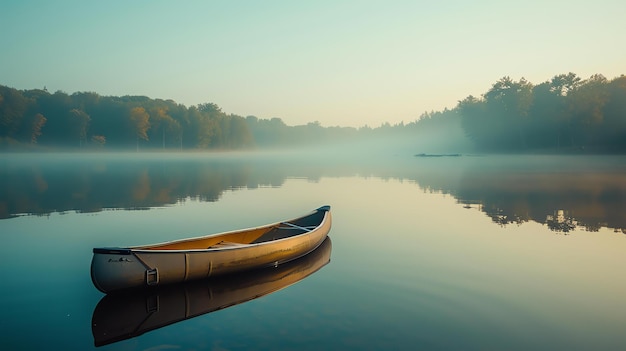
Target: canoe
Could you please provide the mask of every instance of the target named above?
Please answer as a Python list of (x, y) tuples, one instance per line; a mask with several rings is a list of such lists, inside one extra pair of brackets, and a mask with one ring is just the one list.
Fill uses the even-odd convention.
[(131, 288), (150, 287), (178, 283), (257, 268), (276, 266), (303, 256), (314, 250), (323, 242), (331, 228), (331, 219), (330, 206), (323, 206), (306, 215), (293, 219), (258, 227), (222, 233), (149, 245), (118, 248), (114, 247), (94, 248), (91, 266), (91, 277), (95, 287), (105, 293)]
[(92, 314), (92, 332), (95, 346), (101, 346), (136, 337), (157, 329), (257, 299), (293, 285), (314, 274), (330, 262), (332, 245), (328, 236), (319, 247), (305, 256), (276, 267), (254, 270), (185, 283), (162, 286), (152, 289), (134, 289), (106, 295), (99, 301)]

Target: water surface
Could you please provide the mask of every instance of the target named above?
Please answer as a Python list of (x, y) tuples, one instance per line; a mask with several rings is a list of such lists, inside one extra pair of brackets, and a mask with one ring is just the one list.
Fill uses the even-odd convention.
[(328, 264), (290, 286), (250, 301), (197, 316), (97, 348), (103, 350), (190, 349), (289, 349), (526, 350), (530, 349), (615, 350), (626, 346), (625, 257), (626, 161), (623, 157), (593, 157), (579, 156), (418, 158), (406, 155), (336, 159), (234, 154), (205, 156), (100, 154), (96, 155), (3, 155), (0, 159), (0, 233), (3, 237), (0, 294), (0, 342), (3, 349), (38, 350), (52, 348), (85, 350), (95, 348), (91, 320), (103, 295), (92, 286), (88, 273), (92, 247), (142, 244), (259, 225), (297, 216), (327, 203), (333, 209), (332, 248)]

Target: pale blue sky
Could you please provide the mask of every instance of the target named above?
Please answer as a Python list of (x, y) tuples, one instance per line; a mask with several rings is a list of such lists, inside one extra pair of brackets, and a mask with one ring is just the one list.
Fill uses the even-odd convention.
[(187, 106), (208, 102), (218, 103), (224, 112), (263, 118), (280, 117), (290, 126), (318, 120), (325, 126), (377, 126), (384, 122), (414, 121), (425, 111), (451, 108), (468, 95), (479, 96), (501, 77), (508, 75), (517, 80), (524, 77), (537, 85), (557, 74), (573, 72), (584, 78), (599, 72), (610, 79), (626, 73), (626, 0), (565, 1), (534, 0), (518, 1), (486, 0), (464, 1), (343, 1), (339, 0), (293, 1), (116, 1), (65, 1), (4, 0), (0, 12), (0, 84), (20, 89), (47, 88), (51, 91), (93, 91), (103, 95), (144, 95), (153, 98), (172, 99)]

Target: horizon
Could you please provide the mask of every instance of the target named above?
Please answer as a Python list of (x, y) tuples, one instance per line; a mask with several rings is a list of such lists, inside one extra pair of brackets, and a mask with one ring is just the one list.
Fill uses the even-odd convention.
[(626, 31), (621, 21), (626, 2), (604, 0), (591, 4), (560, 1), (548, 3), (537, 1), (511, 5), (485, 0), (469, 4), (435, 4), (407, 1), (382, 2), (368, 1), (297, 3), (278, 1), (245, 4), (190, 2), (179, 4), (161, 2), (133, 3), (114, 1), (101, 4), (73, 1), (49, 2), (28, 0), (5, 5), (0, 17), (0, 29), (11, 34), (0, 39), (4, 52), (0, 70), (1, 84), (20, 90), (47, 88), (50, 92), (94, 92), (102, 96), (146, 96), (152, 99), (170, 99), (186, 106), (215, 102), (225, 113), (264, 119), (279, 118), (289, 125), (302, 125), (316, 121), (325, 127), (377, 127), (385, 123), (394, 124), (415, 122), (424, 112), (451, 109), (468, 95), (481, 96), (499, 79), (506, 76), (539, 84), (559, 74), (573, 72), (583, 79), (599, 73), (610, 79), (622, 75), (626, 49), (617, 42)]

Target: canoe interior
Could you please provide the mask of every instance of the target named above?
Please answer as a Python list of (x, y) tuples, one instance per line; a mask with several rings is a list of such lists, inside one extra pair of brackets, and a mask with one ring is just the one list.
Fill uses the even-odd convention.
[(236, 247), (242, 245), (256, 244), (296, 236), (307, 233), (319, 226), (323, 221), (326, 211), (318, 210), (309, 215), (296, 219), (267, 226), (249, 229), (204, 237), (195, 238), (148, 246), (140, 247), (135, 247), (135, 249), (146, 250), (190, 250), (219, 249), (229, 247)]

